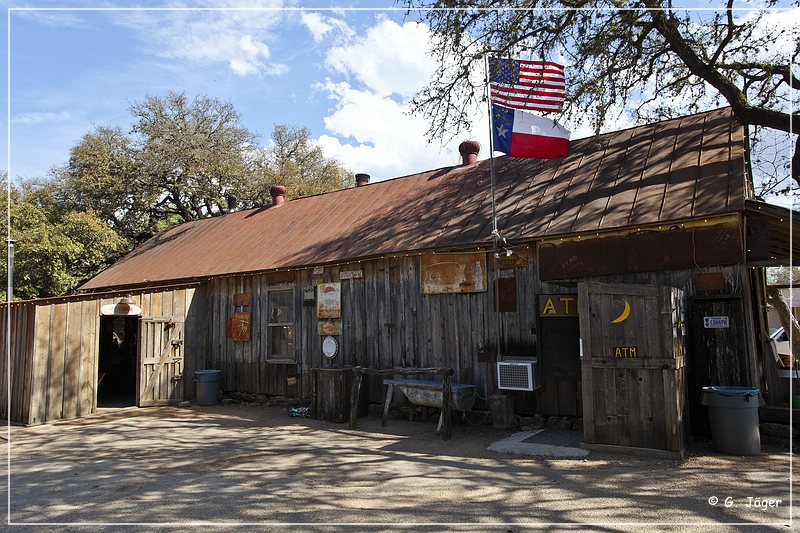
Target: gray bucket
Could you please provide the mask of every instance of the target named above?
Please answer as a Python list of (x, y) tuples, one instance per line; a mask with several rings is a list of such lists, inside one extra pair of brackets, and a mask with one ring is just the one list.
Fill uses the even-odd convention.
[(221, 379), (221, 370), (195, 370), (196, 396), (196, 404), (206, 406), (219, 404), (219, 394)]
[(725, 386), (704, 387), (700, 403), (707, 406), (708, 410), (714, 448), (721, 453), (735, 455), (759, 455), (761, 451), (758, 408), (765, 403), (758, 388)]

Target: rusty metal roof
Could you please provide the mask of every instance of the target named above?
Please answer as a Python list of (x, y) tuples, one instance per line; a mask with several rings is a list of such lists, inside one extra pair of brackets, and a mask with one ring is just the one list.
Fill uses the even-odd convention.
[[(279, 207), (254, 209), (177, 225), (157, 235), (80, 288), (87, 289), (157, 283), (219, 275), (305, 266), (429, 249), (454, 248), (491, 242), (491, 201), (489, 160), (467, 167), (448, 167), (335, 192), (291, 200)], [(745, 196), (744, 130), (726, 108), (570, 142), (570, 155), (562, 159), (546, 160), (495, 158), (498, 228), (510, 243), (543, 237), (597, 231), (743, 211)]]

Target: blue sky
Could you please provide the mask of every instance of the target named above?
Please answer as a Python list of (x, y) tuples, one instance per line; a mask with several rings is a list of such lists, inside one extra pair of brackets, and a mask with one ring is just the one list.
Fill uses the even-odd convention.
[[(468, 110), (475, 118), (474, 129), (445, 144), (425, 142), (426, 119), (408, 116), (408, 102), (435, 72), (435, 65), (426, 55), (430, 37), (427, 27), (403, 18), (404, 10), (347, 10), (342, 2), (332, 0), (337, 9), (310, 11), (120, 11), (10, 11), (11, 51), (11, 174), (25, 178), (45, 176), (50, 168), (66, 163), (70, 147), (95, 126), (118, 126), (127, 131), (130, 126), (129, 104), (150, 95), (164, 95), (168, 90), (184, 91), (190, 96), (202, 94), (233, 102), (245, 126), (260, 134), (265, 145), (276, 122), (308, 127), (329, 155), (339, 158), (349, 169), (382, 179), (452, 164), (458, 161), (457, 144), (465, 138), (475, 138), (488, 146), (488, 125), (485, 108)], [(220, 0), (207, 3), (169, 1), (139, 2), (144, 7), (180, 7), (206, 5), (217, 7), (279, 7), (301, 5), (293, 0)], [(25, 2), (12, 0), (11, 7), (111, 7), (131, 5), (124, 1)], [(591, 133), (589, 129), (569, 123), (574, 139)], [(625, 117), (611, 121), (607, 129), (626, 127), (632, 124)], [(0, 156), (1, 167), (9, 169), (5, 150)], [(392, 6), (390, 2), (362, 4)], [(0, 132), (6, 145), (6, 127)], [(6, 51), (6, 38), (0, 44)]]
[[(334, 11), (24, 11), (11, 11), (11, 174), (27, 178), (46, 175), (49, 169), (66, 161), (70, 147), (95, 126), (130, 126), (129, 104), (150, 95), (164, 95), (168, 90), (185, 91), (189, 96), (203, 94), (231, 101), (240, 113), (245, 126), (259, 134), (266, 145), (275, 122), (308, 127), (330, 155), (340, 158), (351, 170), (367, 172), (379, 179), (455, 163), (458, 140), (448, 146), (428, 145), (423, 138), (426, 126), (424, 119), (406, 116), (407, 102), (432, 74), (433, 64), (424, 57), (428, 42), (427, 28), (403, 19), (403, 11), (351, 11), (338, 9)], [(246, 2), (230, 0), (214, 6), (281, 6), (280, 2)]]

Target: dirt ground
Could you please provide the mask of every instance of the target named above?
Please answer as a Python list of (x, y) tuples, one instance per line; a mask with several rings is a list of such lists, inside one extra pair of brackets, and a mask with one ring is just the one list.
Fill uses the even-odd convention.
[(392, 420), (382, 429), (379, 419), (361, 419), (359, 431), (350, 431), (347, 426), (291, 417), (284, 408), (233, 405), (208, 407), (113, 410), (87, 419), (28, 428), (11, 427), (11, 524), (41, 524), (25, 530), (80, 531), (154, 530), (175, 531), (466, 531), (509, 532), (562, 529), (582, 531), (789, 531), (790, 497), (789, 488), (790, 456), (785, 450), (766, 448), (760, 457), (740, 457), (715, 454), (708, 443), (695, 443), (687, 460), (679, 461), (593, 453), (586, 459), (560, 459), (516, 456), (486, 451), (488, 445), (510, 433), (485, 427), (455, 426), (452, 440), (444, 442), (434, 434), (435, 423)]

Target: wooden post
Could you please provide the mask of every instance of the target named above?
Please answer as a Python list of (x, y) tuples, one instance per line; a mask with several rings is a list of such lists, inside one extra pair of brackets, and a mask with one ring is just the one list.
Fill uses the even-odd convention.
[(450, 439), (452, 435), (451, 418), (451, 406), (452, 376), (453, 372), (451, 368), (443, 377), (443, 387), (442, 410), (443, 421), (442, 434), (442, 438), (446, 441)]
[(393, 394), (394, 385), (391, 382), (388, 386), (388, 388), (381, 422), (381, 426), (385, 426)]
[(362, 376), (361, 367), (355, 367), (352, 369), (353, 375), (353, 381), (351, 389), (350, 408), (350, 423), (349, 425), (350, 429), (358, 429), (358, 405)]

